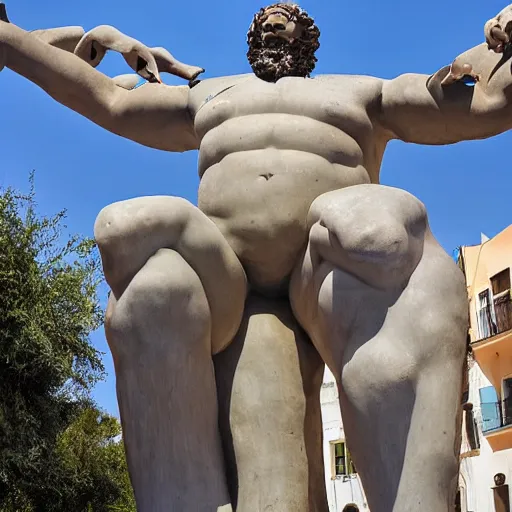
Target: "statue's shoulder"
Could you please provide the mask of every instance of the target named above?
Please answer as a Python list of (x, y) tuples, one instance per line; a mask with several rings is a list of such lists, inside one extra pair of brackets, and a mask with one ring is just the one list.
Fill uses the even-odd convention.
[(193, 86), (190, 93), (191, 103), (197, 107), (206, 102), (210, 101), (212, 98), (225, 91), (248, 80), (254, 79), (254, 75), (250, 73), (246, 74), (226, 76), (222, 77), (207, 78), (199, 81), (196, 85)]
[(328, 83), (339, 84), (337, 83), (352, 84), (358, 84), (362, 86), (368, 86), (370, 87), (382, 83), (382, 79), (373, 76), (365, 75), (337, 74), (326, 74), (324, 75), (315, 75), (311, 77), (312, 79)]
[(354, 75), (344, 74), (336, 75), (333, 74), (329, 75), (318, 75), (311, 78), (322, 84), (325, 94), (343, 95), (345, 97), (350, 97), (351, 101), (354, 101), (356, 97), (365, 104), (374, 102), (376, 98), (380, 97), (382, 90), (383, 80), (376, 77), (365, 75)]
[(248, 74), (231, 75), (219, 77), (215, 77), (202, 79), (196, 87), (208, 87), (217, 86), (218, 84), (227, 85), (233, 85), (238, 83), (256, 77), (251, 73), (246, 73)]

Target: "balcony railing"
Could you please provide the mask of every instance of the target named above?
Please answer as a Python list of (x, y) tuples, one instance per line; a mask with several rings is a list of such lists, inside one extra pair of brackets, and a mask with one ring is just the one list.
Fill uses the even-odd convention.
[(500, 402), (481, 403), (482, 431), (485, 433), (511, 425), (512, 427), (512, 399), (508, 398)]
[(499, 334), (512, 329), (512, 301), (509, 294), (502, 297), (495, 298), (493, 303), (484, 307), (479, 310), (480, 340)]

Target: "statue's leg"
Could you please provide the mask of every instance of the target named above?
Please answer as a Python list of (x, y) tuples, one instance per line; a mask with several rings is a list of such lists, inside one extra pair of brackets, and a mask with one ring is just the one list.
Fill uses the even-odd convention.
[(240, 331), (228, 348), (214, 357), (219, 399), (220, 425), (225, 448), (229, 487), (233, 505), (238, 512), (288, 511), (299, 512), (328, 512), (323, 466), (321, 414), (319, 396), (324, 366), (316, 350), (293, 316), (287, 299), (272, 299), (250, 295)]
[(116, 203), (103, 210), (96, 221), (95, 234), (101, 253), (106, 279), (112, 290), (106, 317), (106, 334), (115, 364), (118, 398), (129, 469), (139, 512), (201, 511), (208, 512), (230, 510), (224, 463), (218, 426), (218, 411), (212, 355), (226, 346), (237, 332), (241, 320), (246, 292), (245, 274), (235, 255), (213, 223), (196, 208), (184, 200), (170, 197), (150, 197)]
[(412, 196), (400, 190), (376, 185), (363, 185), (325, 194), (313, 203), (309, 216), (311, 228), (308, 248), (292, 279), (291, 296), (294, 311), (337, 379), (344, 425), (350, 450), (363, 483), (372, 512), (447, 512), (452, 510), (457, 486), (463, 365), (466, 353), (467, 307), (464, 279), (461, 272), (431, 235), (423, 205)]

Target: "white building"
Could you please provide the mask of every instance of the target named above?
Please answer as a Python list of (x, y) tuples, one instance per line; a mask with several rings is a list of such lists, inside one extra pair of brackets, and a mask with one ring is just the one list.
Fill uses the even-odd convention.
[[(491, 239), (483, 237), (480, 245), (462, 247), (459, 253), (459, 263), (465, 274), (467, 287), (470, 321), (469, 339), (474, 362), (470, 363), (468, 383), (463, 401), (466, 410), (463, 425), (463, 440), (461, 453), (460, 492), (460, 512), (511, 512), (511, 502), (510, 489), (512, 485), (512, 297), (511, 293), (512, 243), (512, 225)], [(496, 485), (495, 477), (505, 485)]]
[(356, 504), (361, 512), (369, 510), (361, 483), (355, 468), (351, 462), (345, 439), (339, 404), (338, 392), (334, 377), (326, 367), (320, 398), (321, 403), (324, 441), (323, 439), (325, 474), (329, 512), (342, 512), (345, 505), (352, 503)]
[[(470, 442), (471, 430), (468, 437), (467, 424), (472, 418), (466, 413), (463, 423), (463, 434), (461, 454), (460, 479), (460, 512), (509, 512), (504, 508), (495, 505), (494, 489), (495, 485), (494, 476), (500, 473), (505, 474), (507, 484), (512, 484), (512, 449), (501, 450), (494, 452), (485, 436), (494, 430), (495, 424), (499, 419), (495, 413), (494, 400), (485, 397), (493, 394), (494, 388), (476, 363), (471, 363), (469, 371), (469, 391), (468, 402), (473, 405), (473, 414), (475, 427), (474, 431), (475, 441)], [(482, 404), (481, 396), (485, 400)]]

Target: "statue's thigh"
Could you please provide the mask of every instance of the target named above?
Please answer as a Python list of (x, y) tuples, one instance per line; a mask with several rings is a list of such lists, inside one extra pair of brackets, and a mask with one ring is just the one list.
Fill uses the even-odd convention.
[[(223, 349), (236, 333), (242, 317), (247, 287), (245, 273), (236, 255), (213, 222), (197, 208), (184, 199), (166, 196), (156, 196), (139, 198), (112, 204), (100, 212), (95, 225), (95, 236), (101, 253), (105, 277), (118, 301), (138, 273), (146, 271), (147, 262), (161, 249), (169, 249), (178, 253), (198, 277), (207, 299), (212, 323), (212, 349), (214, 353)], [(179, 272), (178, 268), (168, 265), (168, 273)], [(148, 283), (149, 288), (143, 292), (151, 296), (150, 281), (141, 280)]]
[[(308, 217), (310, 227), (309, 244), (293, 272), (290, 287), (290, 299), (296, 317), (315, 342), (325, 361), (335, 373), (339, 374), (348, 354), (380, 335), (392, 324), (395, 336), (386, 335), (387, 338), (400, 337), (397, 333), (405, 333), (407, 338), (429, 337), (431, 333), (442, 331), (446, 325), (455, 325), (464, 331), (467, 327), (467, 305), (463, 275), (452, 260), (439, 245), (430, 231), (424, 205), (413, 196), (401, 190), (378, 185), (361, 185), (331, 192), (319, 197), (312, 205)], [(424, 342), (415, 344), (414, 354), (429, 350), (430, 343)], [(442, 344), (442, 335), (440, 340), (429, 342)]]
[[(446, 512), (451, 501), (457, 470), (463, 366), (466, 354), (467, 308), (464, 280), (460, 270), (434, 239), (425, 221), (418, 218), (414, 199), (377, 187), (370, 192), (384, 192), (381, 202), (377, 193), (371, 203), (348, 201), (353, 208), (343, 216), (341, 205), (346, 198), (354, 199), (354, 192), (330, 196), (340, 201), (324, 215), (317, 209), (312, 227), (318, 226), (316, 237), (311, 237), (307, 249), (292, 278), (290, 291), (294, 312), (337, 379), (344, 425), (350, 449), (363, 482), (372, 511), (395, 512), (434, 510)], [(365, 219), (362, 236), (347, 222), (347, 218)], [(387, 279), (388, 270), (400, 270)], [(339, 223), (334, 213), (340, 212)]]
[[(448, 512), (454, 504), (460, 446), (462, 383), (466, 353), (467, 309), (457, 268), (439, 247), (429, 247), (404, 290), (393, 294), (361, 287), (354, 293), (344, 294), (343, 285), (348, 280), (343, 271), (333, 268), (320, 290), (319, 315), (327, 327), (318, 343), (327, 347), (335, 363), (343, 421), (349, 445), (363, 482), (372, 512), (418, 512), (428, 510)], [(326, 308), (326, 295), (332, 298), (332, 308)]]

